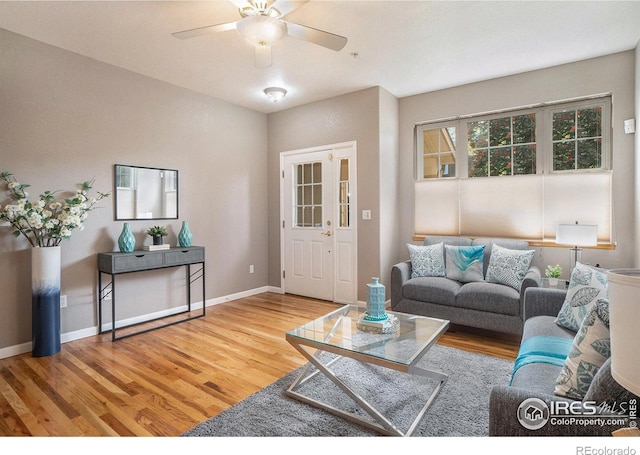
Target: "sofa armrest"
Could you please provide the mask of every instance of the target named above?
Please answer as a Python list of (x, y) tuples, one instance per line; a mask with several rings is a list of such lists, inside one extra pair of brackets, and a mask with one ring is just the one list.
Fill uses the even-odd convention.
[(518, 419), (518, 409), (523, 401), (532, 398), (537, 398), (548, 404), (552, 402), (571, 402), (571, 414), (566, 417), (582, 418), (581, 409), (585, 409), (584, 417), (596, 418), (590, 413), (594, 411), (584, 408), (581, 402), (574, 402), (561, 397), (503, 385), (499, 385), (492, 389), (489, 400), (489, 436), (611, 436), (611, 433), (621, 427), (604, 424), (583, 425), (569, 419), (550, 419), (542, 428), (535, 430), (530, 430), (521, 425)]
[(546, 315), (547, 316), (556, 316), (560, 310), (564, 302), (567, 291), (559, 289), (530, 287), (525, 291), (524, 302), (524, 321), (534, 316)]
[(408, 260), (394, 265), (391, 271), (391, 307), (394, 308), (397, 303), (402, 299), (402, 285), (411, 278), (411, 261)]
[(528, 271), (522, 283), (520, 291), (520, 299), (521, 303), (524, 302), (524, 298), (525, 292), (528, 288), (533, 287), (539, 287), (541, 283), (542, 279), (541, 273), (538, 267), (532, 266)]

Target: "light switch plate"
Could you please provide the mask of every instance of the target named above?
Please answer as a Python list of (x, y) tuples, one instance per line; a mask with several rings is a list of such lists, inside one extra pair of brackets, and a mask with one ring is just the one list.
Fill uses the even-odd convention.
[(371, 210), (363, 210), (362, 213), (362, 219), (365, 220), (371, 220)]

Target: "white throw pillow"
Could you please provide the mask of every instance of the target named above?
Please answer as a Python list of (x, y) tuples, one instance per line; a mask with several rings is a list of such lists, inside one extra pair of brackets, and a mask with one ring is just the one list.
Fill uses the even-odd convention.
[(556, 381), (555, 394), (577, 400), (582, 400), (587, 392), (594, 377), (604, 363), (611, 356), (611, 349), (609, 327), (609, 302), (604, 299), (599, 299), (584, 319), (580, 328), (574, 339), (573, 345), (564, 364), (561, 372)]
[(608, 280), (606, 272), (600, 271), (586, 265), (577, 262), (571, 274), (570, 281), (565, 299), (555, 321), (560, 326), (570, 329), (574, 331), (578, 331), (583, 320), (593, 307), (598, 299), (608, 299)]
[(411, 278), (422, 277), (445, 277), (444, 249), (443, 242), (427, 246), (420, 246), (407, 244), (409, 251), (412, 267)]
[(493, 243), (485, 280), (489, 282), (506, 285), (520, 291), (522, 283), (530, 267), (535, 251), (536, 250), (513, 250), (502, 247)]

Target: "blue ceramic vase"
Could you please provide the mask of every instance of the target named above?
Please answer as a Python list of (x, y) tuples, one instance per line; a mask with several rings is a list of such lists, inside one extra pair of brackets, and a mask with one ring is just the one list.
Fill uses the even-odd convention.
[(123, 229), (118, 239), (118, 244), (120, 252), (127, 253), (133, 252), (135, 247), (135, 238), (132, 233), (129, 223), (124, 223)]
[(192, 244), (192, 235), (188, 225), (188, 221), (183, 221), (181, 229), (178, 235), (178, 242), (180, 247), (190, 247)]

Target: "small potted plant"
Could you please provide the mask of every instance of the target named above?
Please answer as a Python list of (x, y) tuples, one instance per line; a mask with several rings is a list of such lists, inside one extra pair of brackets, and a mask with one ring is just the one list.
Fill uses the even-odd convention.
[(148, 235), (152, 236), (153, 240), (153, 245), (162, 245), (163, 243), (163, 237), (167, 235), (168, 233), (165, 227), (163, 226), (154, 226), (146, 230)]
[(561, 276), (562, 274), (562, 270), (561, 265), (558, 264), (554, 265), (548, 265), (545, 271), (545, 275), (549, 279), (549, 283), (551, 286), (555, 286), (558, 284), (558, 280)]

